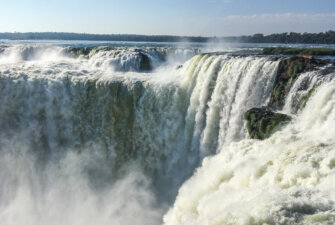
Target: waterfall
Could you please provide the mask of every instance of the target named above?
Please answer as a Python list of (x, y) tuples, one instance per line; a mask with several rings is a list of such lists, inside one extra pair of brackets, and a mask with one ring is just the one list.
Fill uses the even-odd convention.
[(218, 146), (222, 146), (226, 143), (240, 140), (246, 137), (246, 129), (244, 128), (243, 113), (250, 108), (255, 107), (259, 107), (265, 103), (269, 96), (272, 88), (276, 73), (278, 62), (268, 58), (254, 57), (243, 57), (215, 56), (204, 55), (202, 56), (196, 56), (185, 65), (185, 70), (186, 77), (183, 85), (187, 86), (190, 102), (188, 109), (187, 119), (190, 129), (194, 129), (192, 140), (194, 148), (198, 146), (203, 156), (216, 153), (218, 150)]
[[(304, 107), (300, 108), (293, 121), (286, 127), (269, 138), (263, 141), (247, 139), (224, 146), (217, 155), (205, 158), (201, 166), (195, 173), (180, 189), (174, 205), (164, 218), (165, 224), (169, 225), (184, 224), (305, 224), (331, 224), (335, 223), (334, 204), (335, 196), (333, 179), (335, 175), (334, 165), (335, 144), (334, 140), (335, 130), (335, 83), (333, 79), (335, 73), (328, 68), (302, 74), (295, 83), (286, 99), (286, 107), (291, 113), (295, 112), (293, 102), (299, 102), (305, 94), (314, 89), (313, 93), (309, 94)], [(328, 69), (328, 73), (323, 72)]]
[[(264, 141), (249, 140), (243, 115), (248, 109), (266, 105), (274, 85), (280, 59), (261, 56), (234, 56), (226, 54), (200, 54), (196, 49), (112, 47), (92, 47), (82, 48), (51, 46), (8, 45), (0, 47), (0, 218), (6, 224), (111, 224), (160, 224), (165, 211), (175, 202), (164, 219), (165, 224), (239, 224), (276, 223), (282, 221), (286, 223), (331, 220), (333, 192), (319, 188), (331, 187), (333, 136), (333, 76), (328, 67), (301, 75), (290, 90), (283, 111), (294, 116), (293, 122), (283, 130)], [(296, 108), (297, 101), (301, 107)]]

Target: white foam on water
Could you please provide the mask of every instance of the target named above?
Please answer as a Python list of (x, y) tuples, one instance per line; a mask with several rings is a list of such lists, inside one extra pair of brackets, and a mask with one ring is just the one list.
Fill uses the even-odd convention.
[(202, 167), (180, 188), (178, 196), (174, 205), (164, 219), (165, 224), (257, 224), (333, 224), (335, 220), (334, 204), (335, 200), (334, 166), (335, 146), (334, 138), (335, 132), (334, 126), (335, 118), (335, 83), (331, 82), (320, 85), (303, 110), (291, 124), (281, 131), (276, 133), (271, 137), (263, 141), (251, 140), (245, 140), (233, 143), (223, 149), (215, 156), (206, 158), (203, 162)]
[[(174, 205), (164, 219), (166, 224), (259, 224), (330, 223), (334, 220), (333, 203), (335, 196), (333, 192), (334, 122), (334, 82), (321, 76), (318, 72), (301, 75), (288, 94), (285, 109), (291, 114), (298, 113), (290, 125), (267, 140), (257, 141), (248, 139), (243, 114), (248, 109), (265, 105), (271, 93), (278, 66), (279, 60), (267, 57), (249, 56), (245, 57), (214, 54), (195, 55), (180, 68), (175, 66), (193, 54), (195, 50), (116, 48), (93, 48), (88, 55), (75, 56), (70, 54), (68, 48), (49, 46), (11, 46), (1, 47), (0, 59), (0, 221), (9, 225), (23, 224), (41, 225), (50, 224), (161, 224), (164, 213), (174, 200), (180, 186), (182, 185)], [(148, 55), (154, 71), (140, 71), (140, 53)], [(313, 89), (313, 93), (300, 111), (292, 108), (293, 102), (302, 100)], [(302, 85), (307, 78), (311, 81), (303, 94), (299, 95)], [(202, 165), (193, 176), (194, 169)], [(165, 59), (160, 61), (163, 54)]]

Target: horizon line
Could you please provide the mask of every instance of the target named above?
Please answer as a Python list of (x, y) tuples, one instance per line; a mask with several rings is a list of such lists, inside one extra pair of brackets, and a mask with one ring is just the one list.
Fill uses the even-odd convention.
[(220, 38), (241, 37), (248, 37), (256, 35), (261, 34), (264, 36), (276, 35), (281, 34), (288, 34), (292, 33), (303, 34), (318, 34), (330, 32), (335, 32), (335, 30), (333, 30), (329, 29), (324, 31), (318, 32), (298, 32), (290, 31), (267, 34), (261, 33), (260, 32), (251, 34), (236, 35), (224, 36), (213, 35), (213, 36), (191, 35), (184, 35), (162, 34), (146, 34), (124, 33), (96, 33), (76, 32), (72, 32), (50, 31), (37, 31), (21, 32), (17, 31), (11, 32), (0, 32), (0, 34), (53, 34), (67, 34), (82, 35), (86, 35), (107, 36), (114, 36), (112, 35), (119, 36), (127, 36), (125, 35), (132, 36), (153, 36), (160, 37), (158, 36), (172, 37), (193, 38), (191, 37), (204, 38)]

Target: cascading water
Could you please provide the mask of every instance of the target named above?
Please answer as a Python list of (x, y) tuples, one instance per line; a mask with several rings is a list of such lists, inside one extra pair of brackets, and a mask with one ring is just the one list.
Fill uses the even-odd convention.
[(185, 65), (186, 69), (183, 74), (186, 74), (186, 79), (182, 85), (187, 87), (190, 101), (186, 120), (191, 124), (186, 126), (194, 130), (192, 138), (192, 147), (197, 148), (204, 156), (215, 153), (218, 147), (227, 142), (236, 141), (246, 137), (246, 130), (244, 129), (243, 116), (244, 111), (252, 107), (258, 107), (264, 104), (270, 94), (275, 76), (278, 63), (268, 58), (254, 57), (240, 57), (199, 55), (195, 57)]
[(283, 111), (289, 114), (296, 114), (298, 110), (304, 107), (307, 102), (309, 98), (316, 90), (319, 85), (330, 82), (333, 78), (333, 73), (331, 72), (335, 69), (332, 67), (326, 66), (318, 70), (304, 73), (295, 81), (286, 99)]
[(164, 218), (165, 224), (169, 225), (184, 224), (285, 224), (335, 224), (334, 204), (335, 200), (334, 184), (335, 128), (335, 96), (334, 67), (326, 67), (328, 68), (302, 74), (291, 89), (286, 101), (285, 110), (290, 113), (296, 112), (297, 106), (303, 106), (290, 124), (283, 129), (264, 141), (254, 140), (244, 140), (223, 146), (218, 154), (204, 159), (202, 165), (188, 181), (184, 183), (180, 190), (174, 205)]
[[(312, 157), (322, 160), (323, 154), (331, 148), (330, 138), (332, 130), (321, 138), (317, 138), (328, 126), (332, 119), (332, 75), (322, 76), (315, 72), (300, 76), (288, 95), (285, 108), (291, 114), (298, 111), (291, 107), (294, 101), (305, 102), (295, 120), (285, 130), (262, 142), (249, 140), (242, 114), (249, 109), (265, 105), (272, 91), (280, 59), (256, 56), (234, 56), (215, 54), (198, 54), (182, 65), (176, 66), (199, 51), (192, 49), (150, 48), (75, 48), (48, 46), (22, 46), (10, 45), (0, 47), (0, 220), (7, 224), (138, 224), (161, 224), (162, 215), (174, 200), (180, 185), (202, 164), (196, 174), (181, 187), (174, 206), (165, 217), (165, 224), (239, 224), (285, 221), (310, 221), (304, 217), (304, 199), (307, 195), (316, 200), (316, 205), (310, 204), (312, 220), (323, 214), (328, 219), (327, 209), (332, 209), (332, 202), (322, 202), (323, 190), (303, 188), (308, 186), (311, 178), (303, 176), (303, 164), (311, 161), (308, 153), (317, 148), (318, 154)], [(285, 170), (293, 169), (296, 163), (302, 173), (285, 174)], [(258, 208), (252, 205), (262, 192), (265, 196)], [(302, 149), (308, 149), (295, 160), (290, 158), (290, 154), (297, 154)], [(290, 201), (303, 211), (290, 211)], [(309, 79), (303, 95), (299, 87)], [(323, 109), (321, 119), (315, 118), (319, 109)], [(314, 175), (316, 185), (322, 176)], [(302, 197), (291, 197), (295, 193), (300, 193)], [(316, 109), (317, 99), (323, 99)], [(244, 199), (250, 199), (250, 204), (243, 203)], [(281, 141), (287, 141), (287, 147), (282, 145)], [(332, 171), (320, 171), (327, 175)], [(307, 143), (302, 140), (311, 137)], [(315, 132), (308, 133), (312, 127)]]

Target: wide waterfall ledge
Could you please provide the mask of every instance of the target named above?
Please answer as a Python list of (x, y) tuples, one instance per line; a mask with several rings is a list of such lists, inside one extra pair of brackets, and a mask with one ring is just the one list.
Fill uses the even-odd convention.
[(239, 50), (233, 53), (202, 53), (198, 48), (148, 46), (142, 47), (86, 47), (39, 45), (0, 45), (0, 221), (5, 224), (32, 224), (36, 225), (55, 224), (133, 224), (154, 225), (163, 223), (167, 225), (262, 224), (335, 224), (335, 109), (335, 77), (334, 61), (307, 56), (264, 55), (258, 50)]

